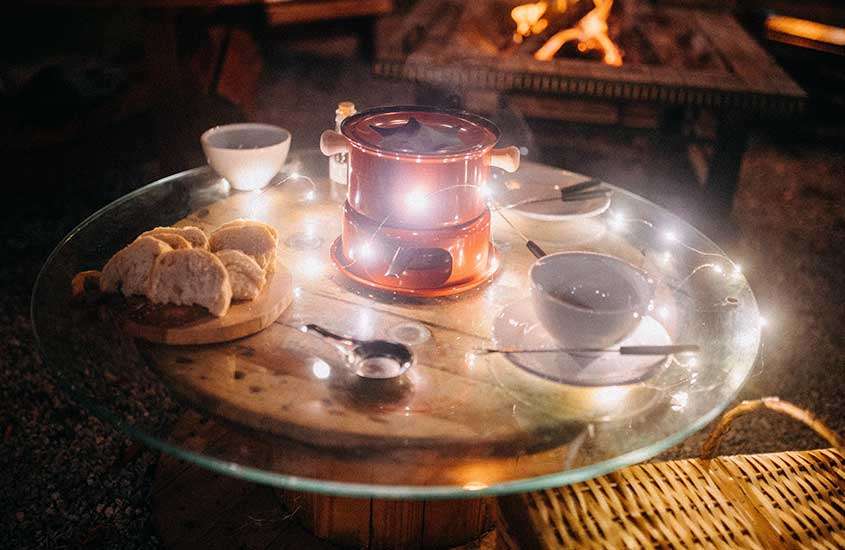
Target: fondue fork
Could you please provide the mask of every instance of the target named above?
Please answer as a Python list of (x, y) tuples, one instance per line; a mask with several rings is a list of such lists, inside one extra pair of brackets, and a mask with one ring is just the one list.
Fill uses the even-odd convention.
[(501, 353), (506, 354), (529, 353), (568, 353), (573, 354), (582, 353), (586, 354), (591, 353), (617, 353), (621, 355), (657, 356), (670, 355), (684, 353), (697, 353), (700, 349), (698, 345), (690, 344), (680, 344), (678, 345), (632, 346), (622, 346), (618, 348), (538, 348), (540, 349), (482, 348), (474, 351), (478, 354), (490, 354)]
[(534, 204), (548, 202), (577, 202), (610, 197), (612, 193), (609, 191), (592, 191), (594, 192), (576, 193), (578, 194), (568, 195), (564, 198), (558, 197), (554, 197), (532, 198), (519, 201), (507, 204), (502, 208), (510, 209), (530, 204)]
[(564, 195), (559, 200), (566, 202), (584, 201), (598, 198), (606, 198), (610, 196), (612, 192), (608, 191), (597, 190), (595, 191), (582, 192)]
[(589, 179), (574, 185), (559, 189), (561, 198), (591, 190), (603, 183), (599, 180), (595, 179)]
[(490, 202), (494, 209), (498, 214), (517, 234), (520, 238), (524, 240), (527, 248), (537, 259), (539, 259), (547, 255), (547, 254), (537, 243), (530, 239), (521, 231), (504, 215), (496, 202), (490, 199)]
[(559, 196), (530, 198), (509, 204), (503, 207), (508, 209), (529, 204), (560, 201), (565, 202), (576, 202), (609, 197), (613, 192), (608, 189), (595, 189), (603, 183), (599, 180), (592, 179), (570, 186), (559, 189)]

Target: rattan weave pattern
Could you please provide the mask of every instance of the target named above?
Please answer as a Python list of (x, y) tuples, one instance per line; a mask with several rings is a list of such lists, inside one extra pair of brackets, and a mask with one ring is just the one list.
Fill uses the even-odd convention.
[[(692, 459), (637, 465), (582, 483), (498, 499), (496, 508), (500, 544), (506, 548), (647, 548), (660, 547), (683, 548), (845, 548), (845, 459), (839, 451), (832, 449)], [(789, 405), (778, 401), (778, 407)]]

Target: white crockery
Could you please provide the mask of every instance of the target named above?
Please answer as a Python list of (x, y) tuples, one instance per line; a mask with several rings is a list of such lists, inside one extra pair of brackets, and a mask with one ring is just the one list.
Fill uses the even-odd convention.
[[(521, 369), (551, 381), (577, 386), (611, 386), (632, 384), (652, 377), (668, 364), (669, 358), (660, 356), (623, 355), (608, 353), (568, 353), (562, 352), (520, 353), (516, 352), (504, 355), (508, 360)], [(538, 319), (530, 302), (520, 300), (503, 308), (494, 320), (493, 337), (497, 348), (516, 350), (543, 350), (556, 349), (561, 346), (548, 332)], [(633, 331), (622, 340), (619, 345), (631, 346), (652, 345), (672, 345), (672, 340), (666, 329), (654, 318), (646, 316)]]
[(268, 184), (281, 169), (287, 157), (291, 141), (291, 135), (288, 130), (268, 124), (252, 123), (242, 123), (213, 127), (201, 135), (201, 143), (209, 165), (229, 182), (233, 188), (240, 190), (258, 190)]
[(530, 269), (532, 301), (536, 315), (548, 333), (564, 347), (608, 348), (622, 340), (636, 329), (642, 318), (646, 315), (654, 293), (654, 283), (647, 273), (617, 258), (603, 254), (584, 252), (562, 252), (542, 257)]

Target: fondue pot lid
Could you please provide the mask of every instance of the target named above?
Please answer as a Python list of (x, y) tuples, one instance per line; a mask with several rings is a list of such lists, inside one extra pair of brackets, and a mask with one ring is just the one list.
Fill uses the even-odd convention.
[(390, 106), (364, 111), (345, 119), (341, 127), (342, 134), (357, 146), (377, 152), (387, 152), (419, 156), (450, 156), (477, 153), (492, 148), (498, 140), (501, 131), (491, 121), (471, 113), (421, 106)]

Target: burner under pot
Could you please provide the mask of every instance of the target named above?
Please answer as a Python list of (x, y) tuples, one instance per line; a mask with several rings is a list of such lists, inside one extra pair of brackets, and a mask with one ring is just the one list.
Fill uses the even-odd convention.
[(432, 289), (462, 285), (489, 271), (491, 261), (490, 226), (490, 213), (486, 210), (476, 219), (462, 225), (428, 230), (380, 226), (372, 220), (358, 213), (347, 202), (344, 206), (343, 229), (340, 250), (343, 258), (335, 258), (341, 268), (386, 289)]

